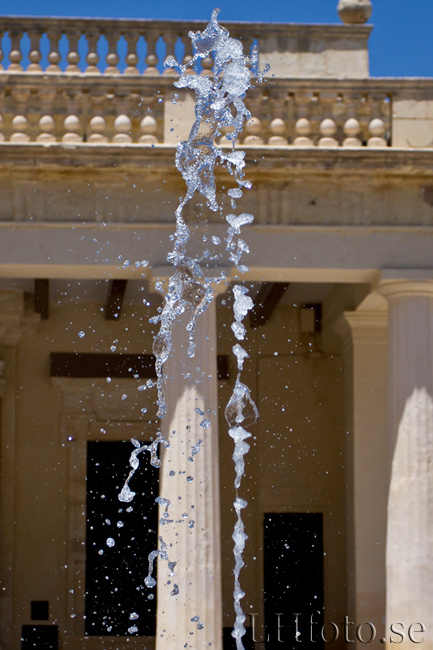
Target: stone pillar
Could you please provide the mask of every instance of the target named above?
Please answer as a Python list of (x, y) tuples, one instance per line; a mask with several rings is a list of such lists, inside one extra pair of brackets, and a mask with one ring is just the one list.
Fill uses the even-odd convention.
[(0, 613), (0, 649), (5, 650), (12, 650), (18, 638), (17, 612), (14, 603), (13, 575), (14, 567), (14, 533), (15, 511), (15, 475), (16, 459), (15, 440), (17, 401), (17, 348), (24, 329), (24, 305), (22, 291), (0, 291), (0, 453)]
[[(433, 650), (433, 384), (433, 281), (425, 281), (393, 279), (382, 281), (379, 290), (388, 299), (389, 311), (388, 357), (389, 397), (389, 448), (391, 472), (388, 507), (386, 567), (387, 577), (387, 644), (392, 638), (402, 650), (415, 647), (407, 629), (412, 625), (411, 634), (418, 643), (423, 639), (422, 650)], [(401, 633), (404, 622), (404, 641), (396, 634), (390, 634), (390, 624)], [(420, 624), (427, 629), (420, 633)]]
[[(216, 314), (214, 301), (199, 318), (194, 337), (196, 345), (194, 359), (187, 356), (188, 336), (185, 327), (191, 315), (185, 314), (175, 323), (173, 330), (173, 347), (171, 356), (164, 367), (168, 378), (166, 385), (167, 415), (162, 423), (164, 436), (170, 441), (170, 448), (161, 450), (160, 497), (170, 501), (168, 509), (162, 504), (159, 511), (159, 535), (165, 545), (170, 563), (177, 562), (172, 575), (167, 562), (158, 558), (158, 588), (156, 650), (177, 650), (185, 648), (199, 650), (209, 647), (215, 650), (222, 650), (222, 619), (220, 521), (217, 414), (217, 383)], [(164, 519), (171, 523), (163, 524)]]
[[(366, 622), (373, 624), (379, 635), (382, 630), (385, 611), (385, 562), (387, 494), (388, 486), (386, 430), (387, 426), (386, 392), (387, 380), (387, 317), (385, 300), (377, 296), (380, 301), (369, 298), (369, 302), (381, 303), (382, 309), (362, 309), (352, 312), (345, 312), (336, 324), (336, 330), (343, 339), (345, 400), (346, 439), (345, 460), (347, 483), (347, 573), (348, 577), (347, 600), (347, 614), (356, 625)], [(348, 635), (359, 649), (363, 645), (352, 633)]]

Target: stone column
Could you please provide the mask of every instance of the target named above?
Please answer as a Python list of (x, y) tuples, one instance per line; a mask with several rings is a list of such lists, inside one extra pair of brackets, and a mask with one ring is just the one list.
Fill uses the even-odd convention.
[[(346, 435), (345, 461), (347, 482), (347, 573), (348, 577), (347, 614), (357, 626), (365, 621), (374, 625), (379, 635), (382, 631), (385, 608), (385, 582), (386, 516), (388, 483), (386, 430), (387, 426), (386, 392), (387, 378), (387, 321), (386, 302), (383, 298), (370, 296), (367, 309), (344, 313), (336, 323), (336, 330), (343, 339)], [(361, 648), (363, 644), (351, 632), (349, 638), (354, 639), (356, 647)], [(372, 310), (372, 302), (379, 303), (382, 309)], [(365, 632), (368, 628), (363, 629), (364, 637), (368, 638)]]
[(216, 314), (214, 301), (199, 318), (194, 337), (196, 345), (194, 359), (187, 356), (188, 336), (185, 327), (191, 315), (185, 314), (175, 323), (173, 330), (173, 347), (171, 356), (164, 367), (168, 378), (166, 383), (167, 415), (163, 422), (163, 433), (170, 443), (170, 448), (161, 450), (160, 497), (170, 501), (170, 506), (161, 505), (159, 511), (159, 536), (166, 548), (169, 561), (177, 563), (172, 573), (166, 560), (158, 559), (158, 588), (156, 650), (177, 650), (185, 648), (199, 650), (209, 647), (215, 650), (222, 650), (222, 619), (220, 521), (217, 410), (217, 385)]
[(15, 484), (16, 453), (15, 446), (17, 399), (17, 347), (23, 333), (24, 323), (24, 304), (22, 291), (0, 291), (0, 453), (0, 615), (0, 649), (11, 650), (17, 641), (17, 612), (14, 606), (14, 587), (13, 582), (14, 560)]
[[(389, 307), (388, 362), (389, 390), (389, 448), (391, 472), (389, 492), (386, 561), (387, 585), (387, 644), (391, 636), (401, 649), (414, 648), (413, 638), (422, 644), (423, 650), (433, 650), (433, 281), (422, 281), (393, 279), (382, 281), (379, 290), (388, 300)], [(390, 634), (390, 624), (401, 633), (404, 622), (404, 641), (396, 634)], [(420, 633), (420, 624), (427, 629)], [(409, 639), (410, 625), (413, 639)]]

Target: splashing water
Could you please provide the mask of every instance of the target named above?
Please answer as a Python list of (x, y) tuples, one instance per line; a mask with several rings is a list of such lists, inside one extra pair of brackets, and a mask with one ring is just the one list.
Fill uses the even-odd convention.
[[(193, 90), (196, 95), (195, 119), (188, 140), (178, 144), (175, 162), (187, 185), (187, 191), (175, 212), (176, 224), (173, 249), (166, 259), (173, 267), (162, 309), (159, 315), (150, 320), (154, 323), (160, 322), (160, 329), (154, 339), (153, 350), (156, 360), (158, 417), (163, 418), (167, 410), (164, 389), (165, 380), (164, 365), (172, 352), (172, 328), (177, 317), (188, 309), (192, 314), (187, 326), (189, 343), (188, 356), (194, 357), (194, 331), (198, 318), (207, 308), (214, 298), (212, 284), (224, 281), (225, 275), (205, 274), (209, 267), (199, 264), (208, 257), (206, 250), (200, 258), (187, 255), (190, 231), (182, 215), (184, 206), (197, 192), (205, 197), (207, 207), (213, 211), (220, 210), (216, 196), (215, 168), (217, 164), (225, 165), (238, 187), (228, 189), (232, 211), (236, 209), (236, 202), (252, 184), (244, 178), (245, 151), (235, 150), (235, 144), (245, 122), (251, 115), (244, 102), (245, 94), (250, 87), (251, 74), (248, 62), (259, 83), (269, 68), (258, 73), (258, 54), (255, 48), (249, 60), (244, 55), (241, 42), (230, 37), (228, 30), (220, 26), (217, 19), (219, 9), (214, 9), (210, 23), (203, 32), (189, 32), (195, 53), (188, 65), (181, 65), (173, 56), (166, 59), (165, 66), (179, 69), (179, 79), (173, 83), (176, 87)], [(244, 456), (250, 448), (246, 440), (251, 435), (245, 429), (257, 420), (258, 412), (247, 387), (239, 379), (248, 353), (238, 342), (232, 349), (237, 360), (238, 374), (233, 392), (225, 411), (229, 432), (235, 444), (234, 452), (236, 497), (234, 503), (237, 519), (233, 534), (235, 563), (234, 574), (234, 605), (236, 617), (233, 633), (238, 650), (243, 650), (242, 637), (245, 633), (245, 617), (240, 602), (245, 594), (240, 587), (239, 574), (244, 564), (242, 556), (247, 536), (244, 530), (241, 513), (248, 503), (237, 495), (245, 467)], [(226, 251), (239, 272), (244, 274), (249, 268), (240, 262), (243, 255), (249, 253), (248, 245), (240, 236), (242, 226), (252, 223), (255, 217), (246, 213), (227, 215)], [(135, 494), (129, 487), (129, 482), (139, 465), (138, 456), (142, 451), (150, 451), (152, 466), (161, 465), (157, 455), (159, 443), (168, 448), (169, 444), (160, 433), (150, 445), (142, 445), (133, 439), (134, 448), (130, 458), (131, 471), (119, 496), (120, 501), (130, 502)], [(231, 327), (237, 340), (245, 339), (246, 329), (241, 322), (254, 305), (244, 286), (238, 284), (233, 287), (234, 299), (234, 320)], [(170, 563), (167, 554), (167, 547), (160, 536), (160, 550), (149, 553), (149, 573), (145, 580), (147, 586), (152, 587), (157, 583), (152, 575), (154, 561), (157, 556), (167, 561), (174, 577), (174, 563)], [(211, 77), (191, 74), (191, 68), (199, 60), (211, 56), (214, 61), (214, 73)], [(215, 142), (224, 131), (226, 140), (232, 143), (232, 149), (223, 151)], [(159, 496), (156, 501), (166, 508), (160, 523), (169, 524), (168, 509), (170, 502)], [(200, 448), (201, 440), (191, 450), (189, 461), (193, 461)], [(172, 596), (179, 593), (178, 585), (173, 585)], [(222, 242), (213, 235), (212, 241), (216, 246)], [(210, 422), (203, 419), (202, 425), (205, 429)], [(195, 526), (192, 519), (187, 526)]]
[[(212, 282), (225, 280), (224, 273), (218, 278), (206, 276), (198, 260), (187, 255), (187, 245), (190, 238), (190, 231), (182, 216), (183, 208), (197, 191), (204, 196), (208, 206), (213, 212), (219, 209), (216, 197), (215, 167), (218, 162), (226, 166), (239, 187), (229, 190), (233, 208), (235, 199), (243, 196), (242, 188), (251, 188), (251, 182), (244, 180), (245, 152), (234, 149), (234, 145), (243, 127), (244, 122), (252, 116), (242, 100), (250, 85), (250, 74), (240, 41), (230, 37), (228, 30), (220, 26), (217, 19), (219, 9), (214, 9), (210, 23), (204, 31), (189, 34), (195, 51), (193, 58), (187, 65), (182, 65), (171, 56), (166, 60), (165, 65), (179, 69), (180, 75), (174, 85), (179, 88), (188, 88), (196, 93), (195, 119), (188, 140), (178, 144), (175, 162), (187, 185), (187, 193), (180, 202), (175, 214), (176, 219), (175, 244), (167, 259), (173, 266), (174, 272), (169, 281), (163, 308), (159, 317), (160, 329), (154, 340), (153, 350), (156, 360), (159, 417), (164, 417), (166, 410), (163, 367), (171, 352), (171, 332), (175, 319), (187, 309), (192, 309), (192, 315), (187, 327), (189, 334), (189, 356), (194, 357), (194, 330), (198, 317), (207, 307), (213, 299)], [(235, 244), (233, 237), (240, 232), (240, 227), (253, 221), (252, 214), (230, 215), (226, 218), (229, 224), (227, 243), (230, 258), (241, 272), (248, 270), (240, 264), (241, 255), (249, 250), (246, 244), (240, 237)], [(190, 74), (190, 68), (199, 60), (213, 55), (215, 65), (213, 77)], [(222, 133), (223, 126), (233, 129), (225, 137), (233, 143), (233, 150), (226, 152), (214, 142)], [(257, 52), (253, 51), (252, 65), (257, 67)]]

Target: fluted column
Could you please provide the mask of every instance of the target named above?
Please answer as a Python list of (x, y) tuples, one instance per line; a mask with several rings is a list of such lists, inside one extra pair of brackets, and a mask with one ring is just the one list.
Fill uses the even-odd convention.
[(220, 524), (217, 411), (216, 318), (215, 300), (199, 318), (194, 337), (196, 345), (194, 359), (187, 356), (188, 336), (185, 327), (191, 315), (183, 314), (173, 329), (173, 350), (165, 368), (168, 379), (166, 385), (167, 415), (163, 423), (165, 437), (170, 441), (170, 448), (161, 450), (160, 497), (170, 501), (170, 506), (161, 505), (159, 532), (170, 563), (177, 563), (171, 572), (166, 560), (158, 559), (158, 596), (156, 646), (157, 650), (177, 650), (184, 648), (199, 650), (210, 647), (214, 650), (222, 650), (222, 622)]
[[(383, 280), (379, 289), (389, 302), (388, 366), (389, 384), (389, 445), (391, 472), (388, 507), (386, 564), (387, 584), (387, 642), (390, 642), (390, 624), (404, 623), (405, 640), (391, 634), (402, 650), (415, 647), (409, 636), (409, 626), (413, 626), (411, 632), (414, 639), (422, 644), (423, 650), (433, 650), (433, 383), (433, 281), (395, 280)], [(422, 633), (419, 623), (427, 630)], [(401, 632), (402, 626), (394, 626)]]

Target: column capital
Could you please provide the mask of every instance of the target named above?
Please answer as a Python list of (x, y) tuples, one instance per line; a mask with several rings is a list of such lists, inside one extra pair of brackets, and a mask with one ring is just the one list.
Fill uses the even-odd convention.
[(401, 296), (410, 296), (433, 295), (433, 269), (386, 269), (381, 272), (380, 280), (376, 288), (377, 292), (387, 299)]

